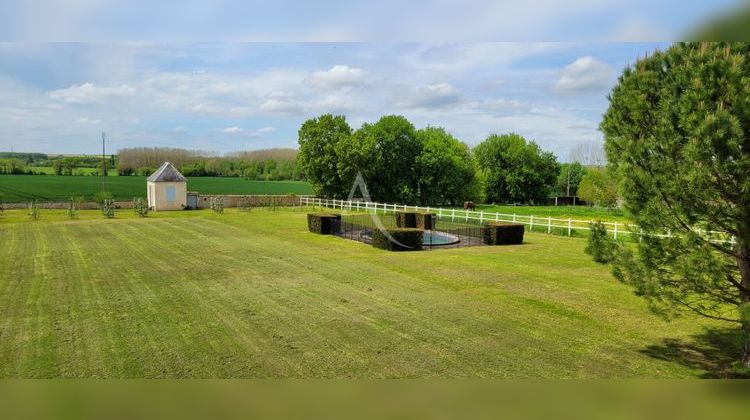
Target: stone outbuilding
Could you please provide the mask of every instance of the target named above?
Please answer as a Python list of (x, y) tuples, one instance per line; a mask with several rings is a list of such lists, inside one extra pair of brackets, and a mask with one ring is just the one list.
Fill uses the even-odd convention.
[(165, 162), (160, 168), (147, 178), (147, 189), (148, 205), (151, 209), (156, 211), (165, 210), (181, 210), (185, 208), (187, 203), (187, 179), (169, 162)]

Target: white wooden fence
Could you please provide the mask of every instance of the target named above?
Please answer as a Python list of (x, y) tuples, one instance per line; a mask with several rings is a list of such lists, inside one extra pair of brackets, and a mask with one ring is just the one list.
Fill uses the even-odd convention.
[[(327, 199), (311, 197), (300, 197), (300, 205), (325, 207), (347, 211), (360, 211), (386, 214), (390, 212), (401, 211), (424, 211), (434, 213), (440, 219), (480, 223), (494, 221), (503, 221), (519, 223), (529, 226), (530, 231), (543, 231), (571, 236), (575, 230), (590, 230), (590, 226), (595, 220), (562, 219), (545, 216), (508, 214), (496, 212), (472, 211), (452, 208), (448, 209), (437, 207), (426, 207), (398, 204), (392, 204), (352, 200)], [(623, 222), (602, 222), (608, 233), (612, 234), (616, 240), (620, 235), (643, 235), (636, 225)], [(730, 243), (734, 247), (735, 237), (722, 232), (703, 230), (696, 230), (704, 237), (708, 237), (711, 242), (718, 243)], [(671, 231), (664, 234), (654, 235), (658, 237), (672, 237)]]

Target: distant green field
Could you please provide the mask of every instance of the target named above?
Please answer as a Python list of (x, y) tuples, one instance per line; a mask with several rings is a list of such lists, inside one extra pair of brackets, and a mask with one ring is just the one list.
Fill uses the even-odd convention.
[[(21, 175), (1, 175), (0, 180), (0, 202), (22, 202), (35, 199), (41, 201), (63, 201), (72, 196), (83, 196), (87, 199), (92, 199), (95, 193), (101, 190), (101, 178), (92, 176), (43, 176)], [(310, 183), (297, 181), (251, 181), (240, 178), (198, 177), (188, 179), (188, 190), (206, 194), (312, 194)], [(107, 178), (107, 191), (111, 192), (116, 200), (128, 200), (134, 197), (146, 197), (146, 177), (115, 176)]]

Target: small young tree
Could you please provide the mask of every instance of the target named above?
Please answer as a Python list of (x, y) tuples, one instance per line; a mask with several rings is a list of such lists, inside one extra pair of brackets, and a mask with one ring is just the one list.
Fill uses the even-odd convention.
[(252, 208), (251, 201), (248, 197), (241, 197), (239, 201), (239, 211), (242, 212), (250, 212)]
[(102, 202), (101, 206), (102, 214), (107, 218), (114, 218), (115, 216), (115, 207), (114, 200), (112, 199), (106, 199)]
[(617, 250), (617, 244), (614, 239), (608, 236), (606, 226), (600, 221), (590, 223), (590, 230), (588, 240), (585, 249), (585, 253), (591, 256), (595, 262), (602, 264), (610, 263), (614, 260)]
[(217, 214), (223, 214), (224, 208), (224, 201), (223, 197), (219, 196), (212, 196), (209, 201), (209, 207)]
[(68, 202), (68, 206), (66, 210), (66, 214), (69, 219), (78, 219), (78, 211), (80, 207), (80, 203), (82, 202), (82, 197), (70, 197)]
[(134, 213), (140, 217), (147, 217), (149, 210), (147, 203), (145, 199), (141, 197), (137, 197), (133, 199), (133, 207)]
[(33, 220), (38, 220), (40, 217), (40, 212), (36, 200), (33, 200), (28, 203), (29, 215), (29, 217)]

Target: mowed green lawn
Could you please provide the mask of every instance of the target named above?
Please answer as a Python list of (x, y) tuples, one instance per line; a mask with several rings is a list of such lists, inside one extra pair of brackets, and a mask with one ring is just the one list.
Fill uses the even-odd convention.
[(619, 209), (611, 209), (588, 206), (523, 206), (501, 205), (476, 205), (476, 211), (484, 211), (490, 213), (513, 214), (527, 216), (551, 217), (565, 220), (569, 218), (576, 220), (599, 220), (607, 222), (627, 222), (628, 218), (625, 212)]
[[(63, 212), (43, 211), (41, 221), (25, 221), (24, 211), (7, 211), (0, 216), (0, 377), (173, 377), (312, 377), (334, 378), (492, 377), (499, 378), (558, 377), (691, 377), (711, 374), (712, 360), (699, 353), (701, 338), (718, 325), (690, 317), (668, 323), (650, 314), (642, 301), (582, 252), (585, 240), (529, 233), (521, 246), (479, 247), (394, 254), (340, 238), (307, 233), (305, 212), (291, 209), (237, 212), (230, 208), (223, 216), (206, 211), (153, 213), (143, 220), (123, 211), (110, 221), (94, 211), (83, 212), (80, 220), (62, 221)], [(683, 361), (682, 346), (693, 349)]]
[[(96, 192), (101, 191), (102, 185), (101, 178), (92, 176), (51, 176), (29, 175), (0, 175), (0, 202), (23, 202), (31, 200), (48, 201), (66, 201), (72, 196), (83, 196), (91, 200)], [(285, 194), (312, 194), (310, 183), (297, 181), (255, 181), (234, 177), (190, 177), (188, 181), (188, 190), (206, 194), (272, 194), (276, 195)], [(112, 193), (116, 200), (129, 200), (135, 197), (146, 197), (146, 177), (115, 176), (106, 178), (107, 190)]]

